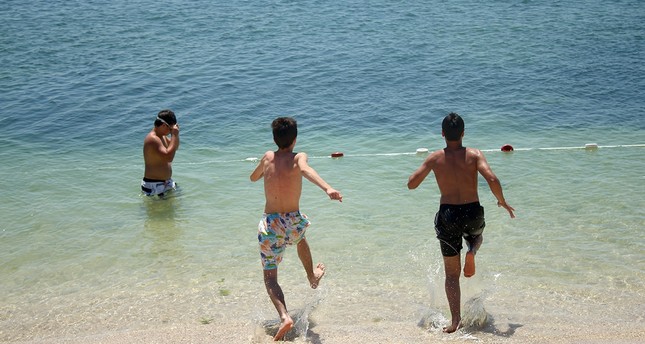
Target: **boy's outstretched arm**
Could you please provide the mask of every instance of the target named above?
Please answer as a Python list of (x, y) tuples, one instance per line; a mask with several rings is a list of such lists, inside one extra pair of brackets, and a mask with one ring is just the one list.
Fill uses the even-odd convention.
[(434, 153), (430, 154), (424, 161), (422, 165), (410, 175), (407, 185), (408, 189), (412, 190), (417, 188), (429, 174), (432, 170), (434, 161)]
[(262, 157), (262, 158), (257, 166), (250, 176), (250, 181), (254, 182), (262, 178), (263, 177), (265, 160), (266, 154)]
[(342, 202), (342, 196), (340, 192), (334, 189), (322, 179), (314, 169), (308, 165), (307, 161), (307, 157), (306, 153), (297, 153), (296, 158), (297, 164), (300, 170), (302, 175), (308, 180), (319, 187), (326, 192), (330, 199), (335, 200)]
[(482, 152), (478, 152), (479, 154), (477, 164), (477, 169), (480, 174), (485, 178), (488, 184), (491, 191), (496, 198), (498, 207), (502, 207), (506, 209), (509, 214), (511, 218), (515, 218), (514, 212), (514, 208), (507, 204), (504, 196), (501, 184), (499, 180), (490, 167)]

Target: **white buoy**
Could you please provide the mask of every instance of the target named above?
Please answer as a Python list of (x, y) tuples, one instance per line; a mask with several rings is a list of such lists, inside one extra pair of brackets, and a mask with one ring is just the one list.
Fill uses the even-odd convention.
[(417, 154), (422, 154), (427, 153), (430, 151), (426, 148), (418, 148), (416, 151)]
[(585, 149), (589, 150), (593, 150), (598, 149), (598, 145), (595, 143), (589, 143), (585, 144)]

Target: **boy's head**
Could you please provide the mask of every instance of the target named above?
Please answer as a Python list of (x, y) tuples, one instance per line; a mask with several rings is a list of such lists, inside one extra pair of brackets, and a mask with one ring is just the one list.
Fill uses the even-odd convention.
[(272, 128), (274, 141), (279, 148), (282, 149), (287, 148), (293, 143), (297, 136), (297, 125), (296, 120), (290, 117), (280, 117), (275, 119), (272, 123)]
[(157, 116), (154, 123), (155, 127), (158, 127), (165, 124), (171, 127), (178, 123), (177, 122), (176, 117), (173, 111), (166, 109), (160, 111)]
[(442, 131), (444, 136), (447, 141), (458, 141), (462, 138), (464, 131), (464, 121), (457, 113), (451, 112), (444, 119), (442, 123)]

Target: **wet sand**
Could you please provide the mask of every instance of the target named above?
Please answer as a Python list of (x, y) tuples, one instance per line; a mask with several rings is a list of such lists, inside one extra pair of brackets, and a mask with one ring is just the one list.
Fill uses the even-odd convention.
[[(297, 336), (292, 330), (284, 341), (298, 343), (336, 343), (340, 344), (369, 343), (396, 343), (407, 344), (437, 342), (470, 343), (645, 343), (645, 327), (642, 322), (630, 324), (606, 324), (602, 326), (591, 326), (583, 324), (546, 323), (489, 325), (479, 330), (470, 332), (459, 331), (453, 334), (442, 334), (439, 329), (428, 329), (412, 323), (383, 323), (379, 322), (358, 324), (335, 324), (322, 322), (311, 324), (306, 336)], [(150, 329), (101, 333), (81, 336), (38, 339), (16, 343), (31, 344), (119, 344), (154, 343), (158, 344), (193, 343), (228, 343), (232, 344), (243, 343), (271, 343), (275, 329), (257, 324), (247, 323), (232, 323), (220, 324), (214, 322), (206, 325), (174, 325)]]

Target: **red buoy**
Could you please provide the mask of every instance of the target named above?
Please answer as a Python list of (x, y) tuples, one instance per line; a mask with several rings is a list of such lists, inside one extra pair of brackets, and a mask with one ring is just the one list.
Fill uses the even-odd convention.
[(331, 152), (331, 157), (336, 158), (343, 157), (344, 155), (344, 153), (340, 152), (333, 152), (332, 154)]
[(501, 151), (506, 152), (511, 152), (515, 149), (509, 144), (505, 144), (501, 147)]

